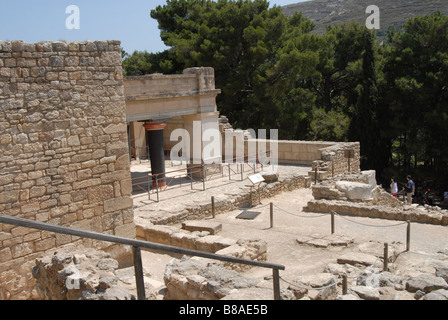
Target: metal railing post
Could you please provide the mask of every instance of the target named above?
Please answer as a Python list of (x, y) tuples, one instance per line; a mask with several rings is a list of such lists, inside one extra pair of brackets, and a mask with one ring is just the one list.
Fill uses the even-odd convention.
[(202, 173), (203, 187), (203, 191), (207, 190), (206, 189), (205, 184), (206, 174), (205, 165), (202, 165)]
[(141, 256), (141, 251), (140, 247), (136, 246), (133, 246), (133, 253), (134, 269), (136, 281), (137, 294), (138, 300), (146, 300), (145, 289), (143, 273), (143, 268)]
[(280, 291), (280, 281), (279, 270), (277, 269), (273, 269), (273, 284), (274, 296), (274, 300), (281, 300)]
[(156, 174), (156, 186), (157, 198), (157, 202), (159, 202), (159, 194), (158, 181), (158, 177)]

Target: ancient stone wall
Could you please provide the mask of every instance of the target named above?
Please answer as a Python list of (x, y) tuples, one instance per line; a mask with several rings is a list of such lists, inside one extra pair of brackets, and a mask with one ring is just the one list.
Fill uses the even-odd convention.
[[(121, 46), (119, 41), (56, 42), (26, 43), (20, 41), (0, 42), (0, 213), (43, 222), (135, 238), (131, 193), (132, 189), (130, 177), (124, 90), (121, 62)], [(0, 299), (25, 299), (30, 297), (24, 289), (29, 287), (32, 281), (30, 263), (40, 254), (49, 249), (73, 242), (82, 242), (86, 245), (100, 247), (110, 244), (63, 235), (0, 224)]]
[(360, 142), (349, 142), (347, 143), (336, 143), (335, 145), (323, 148), (319, 150), (320, 154), (320, 159), (328, 163), (327, 171), (329, 175), (335, 175), (342, 174), (348, 172), (360, 172)]

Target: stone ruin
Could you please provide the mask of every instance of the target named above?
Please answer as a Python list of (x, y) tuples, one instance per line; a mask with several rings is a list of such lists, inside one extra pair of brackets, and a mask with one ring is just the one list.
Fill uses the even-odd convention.
[[(88, 230), (134, 238), (136, 234), (132, 205), (124, 89), (120, 41), (46, 42), (31, 44), (19, 41), (0, 42), (0, 209), (3, 214)], [(126, 268), (130, 251), (122, 247), (74, 237), (0, 224), (0, 249), (1, 299), (70, 299), (93, 300), (136, 299), (133, 268)], [(374, 172), (359, 172), (359, 143), (331, 143), (280, 141), (279, 158), (287, 164), (313, 163), (313, 168), (308, 177), (322, 182), (313, 186), (314, 200), (308, 203), (307, 210), (315, 212), (323, 211), (434, 223), (446, 225), (448, 221), (446, 210), (406, 207), (375, 184)], [(180, 260), (174, 260), (167, 266), (164, 287), (153, 288), (146, 282), (147, 298), (152, 299), (236, 299), (248, 296), (272, 299), (272, 279), (257, 280), (244, 277), (236, 272), (242, 270), (240, 265), (221, 264), (204, 259), (184, 257)], [(392, 284), (396, 291), (416, 292), (412, 298), (446, 298), (446, 259), (421, 262), (412, 274), (388, 276), (378, 270), (372, 258), (358, 254), (342, 258), (319, 275), (293, 278), (295, 284), (281, 290), (283, 299), (340, 299), (340, 272), (355, 274), (351, 266), (371, 269), (365, 271), (389, 277), (381, 283)], [(172, 244), (251, 259), (266, 260), (266, 243), (260, 240), (245, 240), (233, 241), (202, 231), (175, 230), (151, 225), (149, 230), (137, 230), (137, 235), (145, 239), (156, 236), (155, 227)], [(266, 197), (290, 186), (274, 182), (266, 190)], [(327, 238), (326, 246), (350, 245), (350, 240)], [(353, 298), (367, 298), (366, 289), (352, 289)], [(324, 245), (314, 239), (297, 239), (300, 245)], [(309, 179), (290, 182), (292, 187), (309, 185)], [(199, 215), (210, 213), (208, 207), (200, 208)]]
[[(42, 222), (133, 238), (135, 234), (131, 194), (132, 186), (129, 165), (125, 103), (120, 41), (53, 42), (27, 43), (20, 41), (0, 42), (0, 212), (5, 215), (14, 216)], [(97, 248), (107, 248), (119, 254), (118, 246), (71, 236), (27, 229), (22, 227), (0, 224), (0, 272), (2, 285), (0, 291), (0, 299), (28, 299), (34, 280), (30, 273), (35, 258), (54, 248), (70, 243), (83, 244)]]
[(340, 214), (406, 221), (426, 223), (441, 225), (448, 225), (448, 210), (444, 210), (436, 206), (430, 206), (408, 205), (393, 196), (376, 183), (375, 173), (374, 169), (357, 173), (346, 173), (329, 178), (317, 184), (312, 185), (312, 192), (314, 200), (309, 201), (302, 210), (312, 212), (324, 212), (328, 213), (333, 212)]
[[(345, 251), (334, 262), (328, 263), (322, 271), (311, 275), (289, 275), (282, 279), (281, 298), (285, 300), (448, 300), (448, 250), (440, 251), (437, 258), (415, 257), (409, 261), (401, 261), (399, 258), (404, 249), (401, 243), (391, 243), (389, 250), (389, 259), (388, 270), (383, 270), (383, 259), (382, 242), (372, 241), (353, 246), (350, 239), (345, 239), (345, 245), (339, 240), (337, 245), (351, 246), (351, 250)], [(36, 279), (36, 288), (33, 294), (41, 299), (56, 300), (136, 300), (134, 268), (118, 268), (118, 262), (107, 253), (89, 248), (76, 247), (69, 245), (59, 249), (52, 254), (36, 260), (33, 275)], [(148, 300), (248, 300), (272, 300), (272, 276), (266, 276), (262, 279), (248, 277), (217, 261), (203, 258), (185, 256), (180, 259), (172, 259), (165, 268), (164, 284), (152, 285), (150, 272), (144, 270), (146, 296)], [(343, 295), (342, 276), (347, 277), (347, 293)], [(301, 242), (301, 246), (314, 244)]]

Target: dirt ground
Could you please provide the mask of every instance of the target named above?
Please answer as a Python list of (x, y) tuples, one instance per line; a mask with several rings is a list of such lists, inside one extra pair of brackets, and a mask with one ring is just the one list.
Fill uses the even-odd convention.
[[(318, 248), (310, 246), (299, 245), (296, 240), (300, 236), (324, 237), (331, 234), (331, 217), (327, 214), (310, 213), (301, 211), (309, 200), (313, 199), (310, 188), (281, 193), (270, 199), (264, 199), (261, 204), (248, 210), (260, 213), (252, 220), (240, 219), (236, 217), (245, 210), (239, 210), (217, 215), (214, 221), (222, 223), (222, 230), (218, 235), (236, 240), (241, 239), (262, 239), (267, 242), (268, 254), (267, 261), (286, 266), (285, 270), (280, 272), (280, 276), (285, 279), (297, 276), (320, 273), (328, 263), (336, 263), (336, 259), (347, 250), (352, 250), (355, 245), (371, 241), (406, 243), (406, 224), (398, 221), (358, 217), (341, 216), (335, 215), (335, 234), (351, 237), (355, 242), (348, 247), (338, 247)], [(400, 256), (396, 263), (407, 264), (412, 263), (413, 259), (436, 256), (439, 251), (448, 251), (448, 227), (427, 224), (411, 223), (411, 251)], [(143, 252), (144, 269), (151, 274), (154, 286), (163, 285), (163, 276), (166, 264), (174, 257), (163, 253)], [(272, 275), (272, 270), (256, 267), (246, 272), (247, 276), (258, 278)], [(274, 227), (270, 227), (270, 202), (274, 203)]]

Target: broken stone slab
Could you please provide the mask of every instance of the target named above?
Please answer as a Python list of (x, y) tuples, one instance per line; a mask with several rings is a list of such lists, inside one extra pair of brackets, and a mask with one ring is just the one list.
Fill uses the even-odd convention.
[(359, 269), (351, 265), (347, 264), (342, 264), (330, 263), (325, 267), (324, 272), (334, 274), (332, 275), (341, 276), (346, 275), (349, 277), (353, 277), (353, 276), (358, 274), (359, 273)]
[(448, 285), (446, 281), (441, 277), (434, 276), (427, 274), (421, 274), (410, 278), (406, 283), (406, 290), (410, 292), (417, 292), (418, 290), (422, 291), (426, 293), (440, 289), (448, 289)]
[(394, 300), (415, 300), (415, 297), (414, 299), (413, 295), (406, 291), (396, 291), (394, 296), (393, 299)]
[(425, 295), (426, 296), (422, 299), (425, 300), (448, 300), (448, 290), (443, 289), (439, 289), (431, 292)]
[(182, 229), (193, 232), (196, 231), (206, 231), (210, 233), (212, 235), (214, 235), (222, 231), (222, 224), (217, 222), (209, 221), (196, 221), (190, 220), (192, 221), (187, 221), (182, 223)]
[(336, 300), (343, 301), (360, 300), (362, 300), (359, 297), (353, 294), (348, 294), (344, 295), (339, 295)]
[(366, 300), (380, 300), (380, 294), (378, 290), (378, 289), (372, 287), (364, 286), (352, 286), (354, 287), (350, 287), (349, 291), (360, 298)]
[(364, 183), (347, 181), (337, 181), (335, 184), (337, 190), (343, 193), (350, 200), (372, 200), (372, 186), (368, 184)]
[(296, 242), (299, 244), (311, 245), (316, 247), (325, 248), (331, 246), (348, 246), (348, 244), (355, 242), (352, 238), (345, 236), (336, 235), (324, 236), (317, 235), (309, 236), (303, 236), (303, 235), (296, 238)]
[(372, 266), (381, 267), (382, 263), (381, 259), (377, 258), (376, 256), (360, 252), (349, 252), (338, 258), (337, 261), (338, 264), (347, 264), (357, 266), (355, 265)]
[(327, 273), (318, 273), (318, 274), (303, 276), (294, 279), (293, 282), (299, 288), (304, 288), (308, 290), (308, 297), (312, 300), (327, 300), (336, 298), (337, 294), (337, 282), (335, 276), (331, 274)]
[[(384, 243), (377, 241), (370, 241), (358, 245), (353, 251), (357, 251), (368, 254), (383, 258), (384, 254)], [(404, 251), (405, 251), (405, 245), (399, 242), (393, 242), (388, 244), (388, 257), (390, 262), (395, 261), (398, 255)]]

